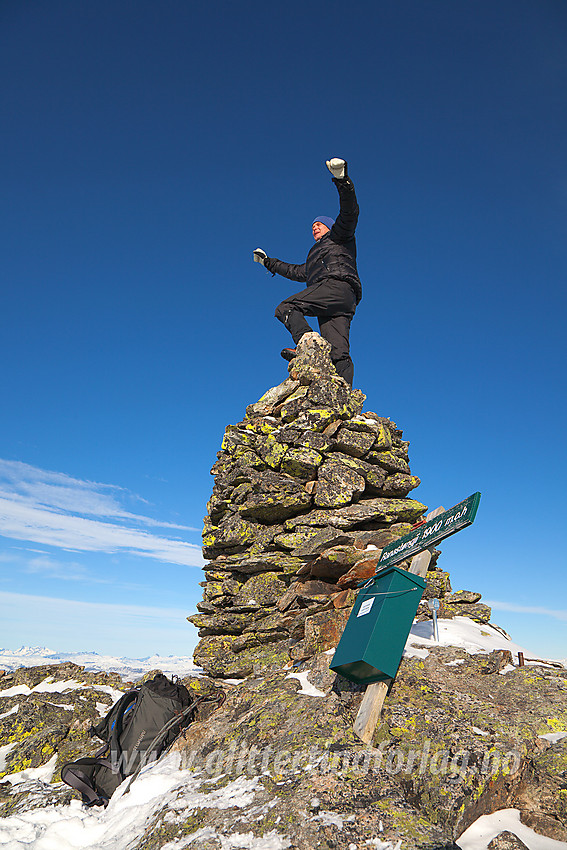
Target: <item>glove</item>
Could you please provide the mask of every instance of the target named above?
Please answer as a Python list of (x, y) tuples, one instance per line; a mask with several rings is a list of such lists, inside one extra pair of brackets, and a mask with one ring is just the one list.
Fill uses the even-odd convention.
[(266, 253), (262, 248), (258, 248), (253, 251), (253, 258), (254, 262), (258, 262), (264, 265), (266, 259), (268, 258)]
[(333, 177), (337, 179), (342, 179), (347, 177), (347, 163), (345, 160), (338, 158), (333, 158), (327, 162), (326, 160), (326, 164)]

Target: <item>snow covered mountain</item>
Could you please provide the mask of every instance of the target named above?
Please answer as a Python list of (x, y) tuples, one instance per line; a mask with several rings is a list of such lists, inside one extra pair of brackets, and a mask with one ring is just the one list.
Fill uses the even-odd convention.
[(200, 671), (194, 664), (190, 656), (165, 656), (153, 655), (142, 659), (120, 658), (87, 651), (66, 653), (56, 652), (45, 647), (33, 647), (23, 646), (16, 650), (0, 648), (0, 669), (11, 671), (21, 667), (33, 667), (45, 664), (55, 664), (65, 662), (71, 662), (83, 666), (86, 670), (96, 672), (116, 672), (125, 679), (132, 680), (139, 678), (151, 670), (159, 669), (167, 675), (176, 675), (181, 677), (189, 675), (198, 675)]

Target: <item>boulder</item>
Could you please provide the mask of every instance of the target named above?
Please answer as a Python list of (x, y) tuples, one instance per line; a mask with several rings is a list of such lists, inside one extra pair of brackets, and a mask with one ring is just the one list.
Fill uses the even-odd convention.
[(447, 594), (451, 594), (450, 573), (439, 570), (429, 570), (426, 576), (427, 583), (423, 595), (423, 599), (443, 598), (447, 602)]
[(529, 850), (528, 846), (514, 833), (507, 830), (504, 830), (488, 844), (488, 850)]
[(299, 661), (330, 649), (336, 647), (348, 620), (350, 613), (349, 609), (344, 608), (334, 609), (330, 612), (323, 612), (307, 617), (305, 624), (305, 637), (290, 648), (290, 655), (293, 660)]
[(359, 560), (344, 574), (337, 581), (338, 586), (342, 588), (356, 588), (360, 582), (369, 579), (375, 575), (381, 551), (377, 550), (376, 556)]
[(299, 382), (289, 378), (282, 383), (267, 390), (257, 402), (248, 406), (246, 410), (247, 416), (251, 418), (260, 416), (263, 417), (271, 414), (276, 406), (286, 399), (289, 396), (299, 387)]
[(283, 456), (281, 464), (281, 471), (287, 474), (305, 480), (309, 480), (314, 479), (324, 456), (314, 449), (304, 448), (288, 448)]
[(455, 616), (463, 616), (468, 617), (480, 623), (489, 623), (491, 616), (491, 608), (483, 603), (470, 604), (466, 603), (452, 604), (445, 603), (443, 599), (444, 606), (444, 610)]
[(357, 499), (365, 490), (365, 479), (349, 467), (333, 459), (329, 459), (322, 464), (318, 473), (318, 485), (314, 498), (315, 506), (327, 508), (335, 508), (348, 505), (353, 499)]
[(380, 451), (373, 450), (366, 453), (366, 460), (371, 463), (375, 463), (389, 472), (399, 472), (409, 474), (410, 472), (409, 465), (405, 459), (388, 450)]
[(450, 604), (459, 604), (464, 603), (473, 604), (478, 602), (481, 598), (481, 594), (476, 592), (461, 590), (453, 593), (449, 592), (445, 594), (445, 601)]
[(261, 572), (248, 579), (244, 584), (240, 585), (238, 590), (233, 599), (233, 604), (239, 606), (255, 601), (257, 606), (266, 607), (275, 606), (287, 589), (287, 585), (281, 578), (280, 574), (276, 572)]
[(364, 456), (375, 442), (375, 434), (371, 432), (367, 433), (359, 431), (351, 431), (348, 427), (344, 426), (337, 431), (332, 445), (334, 449), (359, 458)]

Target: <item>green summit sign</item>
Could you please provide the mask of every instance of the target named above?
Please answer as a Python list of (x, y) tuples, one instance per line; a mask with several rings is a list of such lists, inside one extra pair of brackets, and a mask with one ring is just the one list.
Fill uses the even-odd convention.
[(475, 518), (479, 503), (481, 494), (477, 492), (447, 511), (417, 527), (414, 531), (388, 544), (383, 550), (376, 568), (377, 572), (383, 568), (397, 564), (425, 549), (429, 548), (441, 540), (472, 524)]

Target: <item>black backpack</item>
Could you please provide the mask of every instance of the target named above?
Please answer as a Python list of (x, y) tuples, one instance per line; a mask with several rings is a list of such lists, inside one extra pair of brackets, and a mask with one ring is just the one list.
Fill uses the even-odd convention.
[[(208, 697), (193, 698), (186, 687), (160, 673), (137, 688), (124, 693), (98, 725), (90, 728), (89, 734), (100, 738), (106, 744), (92, 757), (79, 759), (64, 765), (61, 771), (61, 780), (81, 793), (83, 802), (88, 806), (101, 805), (106, 806), (114, 791), (126, 777), (131, 776), (129, 787), (145, 764), (155, 760), (168, 748), (193, 719), (198, 704)], [(224, 699), (224, 694), (220, 692), (220, 700)]]

